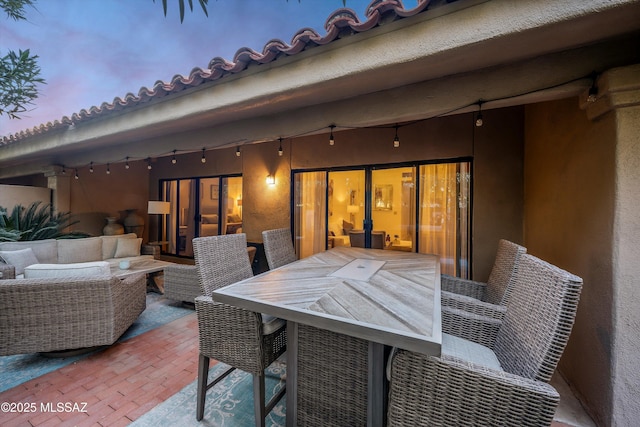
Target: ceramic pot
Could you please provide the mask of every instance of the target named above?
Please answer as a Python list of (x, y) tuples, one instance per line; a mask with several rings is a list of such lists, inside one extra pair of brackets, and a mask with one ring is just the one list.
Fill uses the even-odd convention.
[(103, 230), (103, 234), (106, 235), (119, 235), (124, 234), (124, 226), (116, 222), (116, 217), (107, 217), (106, 219), (108, 223), (104, 226)]
[(139, 237), (143, 237), (144, 227), (145, 222), (143, 217), (137, 213), (137, 209), (128, 209), (127, 211), (128, 215), (124, 218), (124, 228), (127, 233), (135, 233)]

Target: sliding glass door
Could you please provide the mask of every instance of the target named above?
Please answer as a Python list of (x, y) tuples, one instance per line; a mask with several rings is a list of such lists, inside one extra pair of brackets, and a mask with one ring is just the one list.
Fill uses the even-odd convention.
[(169, 180), (161, 183), (163, 200), (171, 203), (171, 213), (166, 216), (164, 225), (160, 231), (161, 240), (166, 242), (166, 253), (179, 256), (193, 257), (192, 239), (196, 237), (238, 233), (242, 231), (242, 177), (230, 177), (194, 178), (187, 179)]
[(336, 171), (327, 170), (294, 173), (294, 230), (296, 238), (296, 250), (300, 259), (335, 246), (354, 246), (390, 250), (440, 254), (442, 272), (468, 278), (469, 264), (470, 162), (436, 164), (420, 164), (403, 166), (383, 165)]

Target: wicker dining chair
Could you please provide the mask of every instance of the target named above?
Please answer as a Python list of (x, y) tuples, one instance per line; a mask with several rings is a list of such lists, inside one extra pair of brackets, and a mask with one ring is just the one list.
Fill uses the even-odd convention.
[(267, 230), (262, 232), (263, 241), (265, 254), (270, 271), (271, 270), (290, 263), (296, 260), (297, 258), (291, 238), (291, 231), (287, 228), (281, 228), (279, 229)]
[(517, 270), (522, 255), (526, 253), (526, 248), (507, 240), (501, 239), (498, 244), (497, 254), (488, 281), (485, 283), (441, 274), (441, 302), (443, 306), (467, 311), (481, 315), (499, 319), (503, 317), (506, 305), (509, 299), (513, 284), (514, 275)]
[[(574, 322), (582, 285), (582, 279), (531, 255), (523, 254), (515, 278), (515, 284), (507, 305), (504, 320), (486, 319), (498, 329), (494, 339), (485, 347), (467, 338), (475, 339), (475, 325), (462, 330), (473, 331), (470, 335), (452, 336), (443, 317), (442, 348), (440, 358), (398, 349), (390, 360), (390, 386), (388, 420), (388, 426), (446, 426), (450, 425), (505, 426), (549, 426), (559, 401), (559, 395), (549, 382), (567, 342)], [(460, 311), (456, 315), (475, 317), (479, 316)]]
[[(253, 377), (255, 426), (265, 426), (265, 417), (282, 397), (285, 391), (284, 386), (265, 406), (265, 369), (286, 350), (286, 322), (280, 319), (217, 302), (211, 296), (214, 290), (253, 276), (247, 253), (246, 234), (235, 234), (195, 238), (193, 244), (196, 265), (202, 296), (198, 296), (195, 300), (199, 332), (199, 357), (196, 418), (199, 422), (203, 418), (206, 391), (215, 385), (235, 368), (251, 373)], [(231, 367), (207, 385), (210, 359), (215, 359)]]

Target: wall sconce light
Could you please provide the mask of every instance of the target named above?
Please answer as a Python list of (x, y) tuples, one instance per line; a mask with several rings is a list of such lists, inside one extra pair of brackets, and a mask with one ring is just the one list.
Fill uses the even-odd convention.
[(269, 174), (266, 178), (266, 184), (269, 185), (274, 185), (275, 183), (275, 177), (273, 175)]
[(330, 125), (330, 130), (329, 145), (333, 146), (335, 143), (334, 135), (333, 134), (333, 129), (337, 126), (333, 125)]
[(282, 138), (279, 138), (279, 143), (278, 156), (282, 156), (283, 154), (282, 142)]
[(478, 101), (478, 104), (479, 108), (478, 113), (476, 117), (475, 126), (477, 127), (481, 127), (483, 124), (483, 118), (481, 110), (481, 107), (483, 102), (482, 101)]
[(395, 130), (395, 136), (393, 142), (393, 144), (394, 148), (398, 148), (400, 145), (400, 143), (398, 135), (398, 129), (399, 127), (396, 123)]

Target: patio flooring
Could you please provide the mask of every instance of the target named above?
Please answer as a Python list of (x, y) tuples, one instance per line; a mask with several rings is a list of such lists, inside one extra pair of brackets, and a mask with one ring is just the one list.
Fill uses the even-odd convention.
[[(0, 394), (0, 402), (36, 403), (38, 410), (32, 413), (2, 413), (2, 423), (3, 427), (24, 426), (126, 426), (195, 380), (197, 376), (197, 364), (198, 338), (196, 317), (193, 313), (123, 342), (119, 342), (109, 348), (8, 390)], [(560, 391), (562, 398), (553, 427), (588, 427), (595, 426), (559, 376), (555, 376), (552, 384)], [(71, 412), (39, 411), (41, 404), (51, 403), (55, 406), (58, 402), (78, 404), (78, 409)]]

